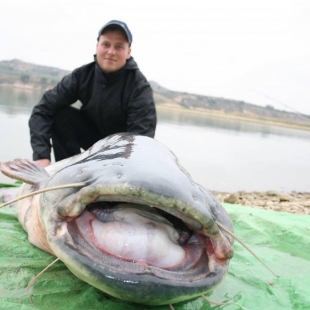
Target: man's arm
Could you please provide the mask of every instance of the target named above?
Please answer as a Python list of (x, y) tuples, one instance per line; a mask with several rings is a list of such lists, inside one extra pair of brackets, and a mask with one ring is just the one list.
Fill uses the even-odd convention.
[(139, 83), (134, 91), (128, 104), (127, 130), (130, 133), (148, 136), (154, 139), (156, 126), (157, 121), (156, 112), (153, 96), (153, 92), (148, 82), (146, 80), (139, 82)]
[(73, 73), (63, 78), (63, 80), (54, 88), (46, 92), (40, 102), (34, 107), (29, 121), (31, 144), (33, 151), (33, 160), (45, 160), (44, 162), (40, 162), (40, 164), (46, 164), (48, 159), (50, 162), (51, 156), (50, 154), (51, 150), (51, 145), (50, 141), (52, 133), (52, 127), (54, 116), (59, 110), (76, 102), (78, 98), (78, 90), (77, 73), (73, 71)]

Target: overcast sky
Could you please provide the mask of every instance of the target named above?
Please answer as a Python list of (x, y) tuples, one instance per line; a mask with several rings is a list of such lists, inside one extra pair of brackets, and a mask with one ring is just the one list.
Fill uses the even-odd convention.
[(139, 0), (120, 0), (116, 1), (92, 0), (0, 0), (0, 60), (10, 60), (15, 58), (28, 62), (71, 70), (92, 61), (95, 51), (97, 34), (102, 25), (112, 19), (120, 19), (127, 23), (133, 34), (132, 55), (148, 80), (153, 80), (168, 89), (242, 100), (261, 105), (272, 105), (276, 108), (310, 114), (310, 0), (180, 0), (176, 1), (162, 0), (145, 1)]

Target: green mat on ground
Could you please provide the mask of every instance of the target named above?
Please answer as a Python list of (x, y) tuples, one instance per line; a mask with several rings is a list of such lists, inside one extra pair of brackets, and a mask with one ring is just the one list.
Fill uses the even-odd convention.
[[(243, 240), (280, 278), (274, 276), (237, 242), (235, 242), (235, 254), (230, 264), (229, 274), (217, 288), (207, 296), (211, 300), (219, 302), (237, 302), (247, 309), (253, 310), (258, 309), (310, 309), (310, 216), (275, 212), (243, 207), (237, 205), (223, 204), (234, 222), (235, 234)], [(68, 270), (62, 262), (58, 262), (45, 272), (30, 289), (31, 301), (28, 297), (26, 290), (28, 283), (55, 258), (31, 245), (27, 239), (27, 235), (23, 230), (14, 215), (14, 210), (8, 206), (0, 210), (0, 310), (18, 309), (27, 310), (43, 309), (49, 310), (70, 309), (74, 310), (81, 309), (133, 310), (137, 309), (170, 309), (168, 305), (159, 307), (139, 305), (122, 301), (108, 296), (78, 279), (72, 274)], [(202, 297), (193, 300), (173, 305), (176, 310), (221, 309), (241, 309), (237, 305), (221, 306), (208, 304)]]

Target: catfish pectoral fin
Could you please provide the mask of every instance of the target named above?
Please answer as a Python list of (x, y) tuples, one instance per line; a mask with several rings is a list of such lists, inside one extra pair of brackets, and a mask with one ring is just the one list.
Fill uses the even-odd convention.
[(14, 179), (22, 181), (29, 184), (36, 184), (40, 182), (49, 178), (50, 176), (45, 169), (35, 162), (27, 159), (16, 159), (13, 161), (0, 163), (0, 171), (7, 176)]

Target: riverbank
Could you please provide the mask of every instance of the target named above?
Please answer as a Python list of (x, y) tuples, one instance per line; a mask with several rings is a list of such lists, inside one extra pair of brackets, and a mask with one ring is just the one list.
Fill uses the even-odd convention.
[(33, 91), (42, 91), (42, 92), (50, 89), (56, 86), (54, 85), (56, 84), (43, 84), (25, 83), (1, 83), (0, 86), (2, 88), (8, 88), (20, 90)]
[[(257, 117), (252, 114), (244, 114), (240, 115), (237, 111), (232, 111), (228, 113), (224, 111), (219, 110), (215, 110), (203, 108), (186, 108), (180, 105), (175, 102), (157, 103), (155, 99), (156, 108), (160, 110), (174, 111), (178, 111), (189, 114), (198, 115), (207, 115), (216, 118), (228, 119), (249, 122), (254, 123), (258, 123), (289, 128), (301, 130), (310, 131), (310, 119), (305, 118), (305, 122), (299, 123), (286, 121), (286, 120)], [(55, 86), (54, 84), (23, 83), (19, 82), (13, 83), (0, 83), (0, 88), (10, 88), (18, 90), (33, 91), (39, 91), (43, 92)]]
[(240, 191), (232, 193), (225, 192), (213, 191), (212, 192), (220, 202), (223, 202), (242, 205), (246, 207), (250, 207), (262, 209), (267, 210), (279, 211), (300, 214), (310, 215), (310, 192), (299, 192), (293, 191), (290, 193), (280, 193), (276, 191), (270, 190), (265, 192), (248, 192)]
[(188, 109), (180, 106), (173, 103), (172, 104), (166, 103), (168, 104), (156, 104), (156, 108), (159, 109), (171, 111), (177, 111), (184, 112), (197, 115), (204, 115), (213, 116), (219, 118), (229, 119), (254, 123), (258, 123), (289, 128), (301, 130), (310, 131), (310, 118), (309, 121), (309, 125), (292, 123), (283, 121), (266, 119), (260, 118), (256, 118), (252, 116), (245, 116), (230, 114), (224, 112), (205, 109), (198, 109), (190, 108)]

